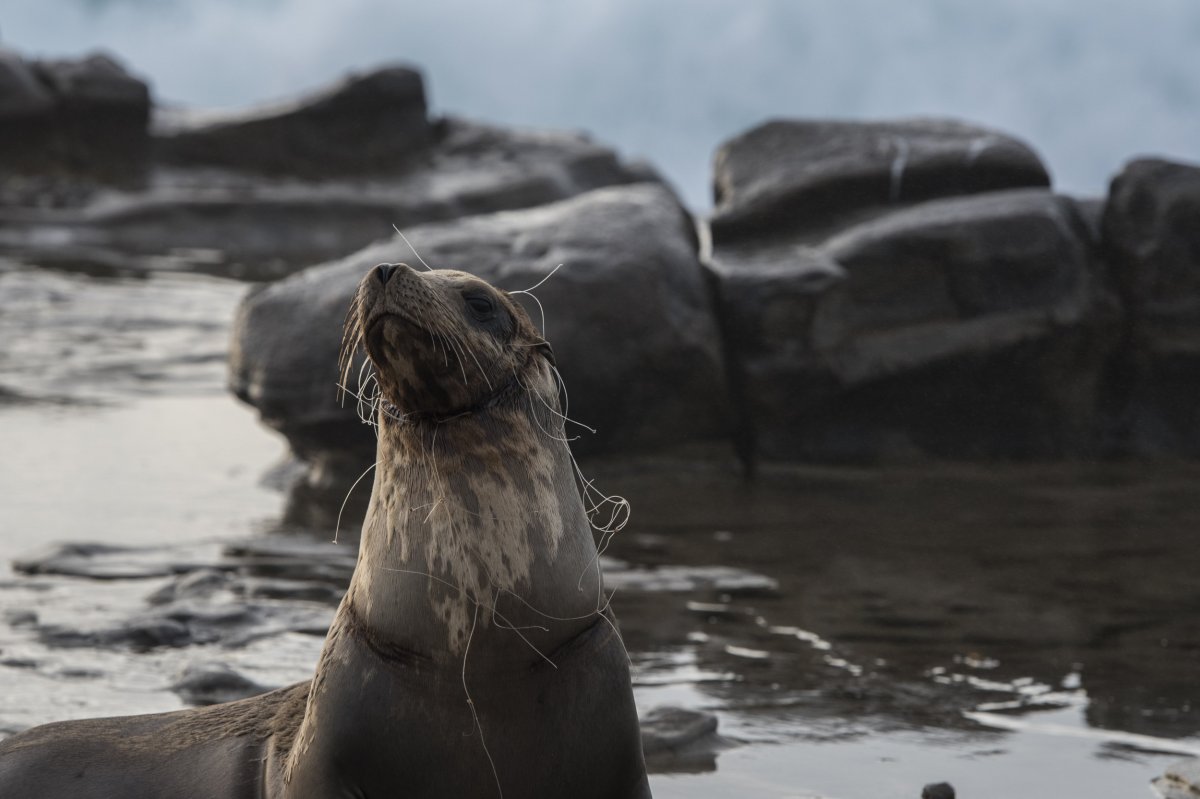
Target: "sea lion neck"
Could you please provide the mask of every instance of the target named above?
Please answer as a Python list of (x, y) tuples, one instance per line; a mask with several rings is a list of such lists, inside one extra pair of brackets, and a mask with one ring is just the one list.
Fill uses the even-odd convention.
[(596, 620), (601, 601), (596, 547), (575, 479), (573, 463), (565, 441), (561, 419), (542, 398), (526, 391), (510, 402), (440, 423), (401, 423), (385, 420), (381, 425), (374, 487), (360, 546), (359, 559), (346, 601), (375, 636), (436, 661), (459, 662), (468, 645), (473, 657), (528, 660), (566, 640)]

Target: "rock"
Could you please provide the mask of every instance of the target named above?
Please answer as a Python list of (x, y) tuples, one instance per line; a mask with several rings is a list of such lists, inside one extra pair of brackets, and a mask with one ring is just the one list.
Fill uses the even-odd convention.
[(164, 114), (156, 121), (156, 146), (161, 160), (175, 164), (217, 166), (264, 173), (314, 177), (395, 172), (419, 159), (433, 141), (433, 130), (426, 114), (426, 101), (422, 77), (416, 70), (401, 66), (388, 66), (363, 74), (353, 74), (336, 84), (297, 99), (230, 114)]
[(35, 62), (35, 70), (57, 99), (56, 123), (65, 146), (64, 159), (68, 168), (79, 172), (96, 174), (120, 183), (137, 183), (149, 164), (149, 134), (150, 94), (146, 84), (128, 73), (115, 59), (106, 54), (93, 54), (84, 58)]
[(297, 267), (337, 258), (394, 234), (393, 225), (405, 230), (420, 223), (550, 203), (597, 187), (658, 179), (643, 168), (622, 163), (613, 152), (580, 135), (513, 131), (460, 120), (443, 120), (436, 143), (402, 173), (386, 172), (367, 178), (327, 173), (320, 181), (198, 169), (159, 170), (145, 191), (105, 196), (80, 208), (13, 214), (1, 219), (0, 244), (31, 262), (94, 264), (110, 271), (113, 264), (131, 264), (135, 270), (181, 268), (251, 279), (274, 279), (294, 272)]
[[(49, 90), (38, 78), (31, 65), (14, 52), (0, 49), (0, 170), (6, 173), (4, 183), (12, 181), (11, 173), (25, 173), (52, 168), (56, 159), (55, 99)], [(6, 187), (0, 197), (12, 191)]]
[(24, 574), (53, 574), (107, 580), (151, 578), (172, 575), (186, 568), (167, 559), (163, 548), (151, 547), (128, 547), (86, 542), (67, 542), (49, 546), (42, 551), (13, 561), (13, 569)]
[(179, 576), (147, 596), (147, 602), (153, 605), (162, 605), (186, 599), (206, 599), (229, 585), (231, 577), (227, 572), (209, 568), (203, 568)]
[(1113, 181), (1102, 224), (1104, 249), (1130, 313), (1130, 351), (1122, 384), (1129, 449), (1135, 454), (1200, 455), (1200, 407), (1195, 400), (1200, 387), (1200, 166), (1146, 159), (1130, 162)]
[(42, 625), (37, 630), (38, 638), (47, 646), (65, 648), (126, 648), (143, 651), (161, 647), (181, 647), (196, 643), (206, 643), (203, 639), (196, 639), (187, 625), (180, 621), (160, 616), (148, 616), (128, 620), (118, 625), (94, 628), (74, 627), (63, 625)]
[(887, 122), (862, 122), (775, 120), (756, 127), (723, 144), (716, 154), (714, 192), (716, 207), (710, 223), (714, 241), (723, 242), (755, 234), (780, 235), (828, 228), (834, 222), (870, 210), (930, 199), (1013, 188), (1049, 186), (1049, 175), (1037, 155), (1025, 143), (1003, 133), (955, 121), (936, 119), (912, 119)]
[(941, 783), (927, 784), (922, 790), (921, 799), (955, 799), (956, 794), (953, 786), (948, 783), (943, 782)]
[(1086, 229), (1071, 201), (1042, 190), (1023, 190), (928, 202), (851, 227), (816, 248), (779, 242), (715, 246), (709, 265), (717, 284), (735, 399), (745, 421), (739, 450), (749, 459), (864, 461), (920, 455), (955, 457), (1053, 457), (1094, 452), (1105, 422), (1099, 404), (1099, 384), (1120, 334), (1116, 303), (1093, 256)]
[(0, 51), (0, 164), (0, 169), (21, 173), (65, 171), (98, 176), (121, 183), (137, 183), (149, 161), (148, 125), (150, 102), (147, 84), (132, 76), (111, 56), (96, 53), (81, 59), (26, 62), (10, 51)]
[(113, 623), (106, 623), (93, 626), (41, 625), (36, 631), (40, 640), (48, 646), (67, 648), (87, 647), (127, 649), (143, 651), (166, 647), (174, 648), (194, 645), (217, 644), (228, 647), (240, 647), (262, 638), (292, 632), (324, 637), (333, 615), (331, 608), (294, 604), (241, 601), (215, 603), (177, 602)]
[(1200, 758), (1195, 758), (1176, 763), (1167, 769), (1163, 776), (1158, 777), (1152, 781), (1153, 788), (1162, 799), (1197, 799), (1200, 795)]
[(37, 625), (38, 621), (38, 614), (34, 611), (25, 609), (13, 608), (9, 608), (4, 611), (3, 616), (6, 623), (13, 627), (32, 627)]
[[(425, 260), (434, 266), (466, 269), (503, 288), (524, 289), (540, 282), (560, 263), (564, 266), (536, 292), (546, 310), (547, 333), (571, 396), (570, 415), (600, 431), (576, 441), (576, 452), (653, 450), (684, 447), (721, 438), (727, 421), (720, 348), (690, 221), (674, 196), (662, 186), (644, 184), (597, 190), (566, 201), (534, 209), (468, 218), (451, 223), (413, 228), (406, 234)], [(311, 269), (250, 295), (237, 313), (230, 365), (232, 387), (239, 397), (258, 409), (264, 422), (286, 435), (297, 453), (308, 460), (345, 462), (333, 471), (356, 478), (374, 457), (374, 439), (351, 407), (343, 408), (336, 402), (337, 354), (345, 312), (359, 279), (377, 262), (415, 261), (405, 243), (394, 240), (375, 245), (338, 262)]]
[(48, 88), (39, 80), (32, 67), (15, 52), (0, 48), (0, 119), (4, 119), (6, 127), (14, 121), (48, 115), (55, 105), (55, 101)]
[(239, 700), (260, 694), (273, 689), (255, 682), (224, 665), (218, 664), (194, 664), (188, 666), (178, 680), (171, 685), (171, 690), (177, 694), (184, 703), (195, 706), (210, 705)]
[(648, 769), (651, 773), (701, 772), (714, 770), (716, 754), (720, 749), (727, 748), (728, 743), (717, 735), (718, 719), (714, 713), (674, 707), (660, 707), (652, 710), (640, 718), (642, 746)]

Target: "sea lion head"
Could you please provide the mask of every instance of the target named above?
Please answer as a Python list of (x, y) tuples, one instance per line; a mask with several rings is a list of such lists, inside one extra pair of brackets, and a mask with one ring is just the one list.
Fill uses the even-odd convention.
[(382, 395), (403, 418), (449, 419), (488, 408), (521, 391), (536, 392), (556, 402), (557, 391), (551, 375), (554, 355), (546, 341), (511, 295), (470, 274), (454, 270), (417, 271), (404, 264), (382, 264), (372, 268), (361, 281), (348, 314), (343, 345), (343, 368), (348, 367), (350, 355), (361, 345), (374, 366)]

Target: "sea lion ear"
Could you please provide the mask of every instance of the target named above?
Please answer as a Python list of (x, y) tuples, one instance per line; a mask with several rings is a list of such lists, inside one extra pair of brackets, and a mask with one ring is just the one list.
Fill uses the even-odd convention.
[(536, 351), (537, 351), (543, 355), (551, 366), (556, 366), (556, 359), (552, 348), (549, 342), (543, 340), (534, 345)]

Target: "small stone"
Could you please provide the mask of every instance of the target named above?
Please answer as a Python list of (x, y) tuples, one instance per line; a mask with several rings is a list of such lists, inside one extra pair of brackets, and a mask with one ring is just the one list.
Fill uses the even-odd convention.
[(200, 664), (187, 667), (179, 679), (170, 688), (185, 702), (192, 705), (209, 705), (238, 700), (263, 693), (270, 689), (238, 673), (225, 665), (217, 664)]
[(921, 795), (922, 799), (955, 799), (956, 795), (955, 790), (949, 783), (942, 782), (940, 783), (932, 783), (924, 786)]
[(1163, 775), (1152, 781), (1153, 790), (1163, 799), (1195, 799), (1200, 796), (1200, 758), (1195, 758), (1178, 762), (1169, 767)]

